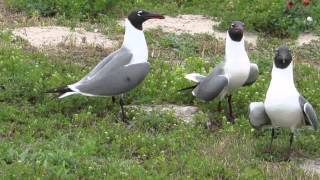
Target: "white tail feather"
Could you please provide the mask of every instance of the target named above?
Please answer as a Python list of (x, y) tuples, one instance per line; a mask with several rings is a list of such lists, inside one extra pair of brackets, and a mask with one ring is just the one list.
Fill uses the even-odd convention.
[(206, 77), (197, 73), (191, 73), (186, 75), (185, 74), (185, 78), (192, 81), (197, 82), (197, 83), (201, 81), (200, 80), (205, 78)]
[(74, 94), (77, 94), (79, 92), (67, 92), (65, 93), (58, 97), (60, 98), (60, 99)]

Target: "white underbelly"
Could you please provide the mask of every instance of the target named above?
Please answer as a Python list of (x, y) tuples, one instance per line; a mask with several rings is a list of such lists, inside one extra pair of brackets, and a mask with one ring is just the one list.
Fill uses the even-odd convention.
[(294, 96), (288, 96), (284, 97), (285, 95), (281, 96), (267, 97), (265, 101), (265, 109), (267, 114), (271, 121), (273, 127), (275, 127), (290, 128), (292, 131), (296, 128), (301, 126), (303, 117), (299, 102), (298, 97)]
[(246, 63), (240, 66), (229, 68), (226, 71), (227, 74), (229, 79), (228, 88), (228, 92), (232, 92), (231, 91), (240, 87), (247, 81), (250, 71), (250, 63)]

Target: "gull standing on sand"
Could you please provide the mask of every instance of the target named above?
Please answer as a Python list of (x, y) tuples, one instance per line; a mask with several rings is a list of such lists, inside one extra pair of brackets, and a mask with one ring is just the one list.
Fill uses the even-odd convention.
[(221, 102), (227, 94), (228, 100), (228, 107), (229, 111), (228, 116), (228, 120), (233, 123), (234, 122), (234, 118), (231, 101), (232, 97), (231, 93), (235, 90), (243, 86), (250, 85), (254, 83), (257, 79), (259, 73), (257, 64), (250, 63), (246, 50), (245, 51), (244, 37), (243, 33), (244, 29), (244, 23), (240, 21), (233, 21), (230, 28), (227, 32), (225, 50), (225, 57), (224, 62), (218, 65), (214, 68), (212, 73), (207, 76), (201, 75), (197, 73), (186, 74), (185, 78), (190, 80), (196, 82), (197, 84), (191, 87), (185, 88), (181, 90), (193, 89), (192, 94), (196, 97), (200, 99), (205, 101), (209, 101), (217, 97), (219, 98), (218, 112), (221, 111)]
[(288, 128), (291, 130), (290, 137), (290, 149), (291, 147), (296, 129), (305, 125), (312, 126), (316, 131), (318, 124), (317, 116), (312, 106), (304, 97), (300, 95), (295, 86), (293, 76), (293, 67), (292, 56), (290, 51), (287, 46), (280, 46), (277, 50), (274, 60), (272, 72), (272, 77), (266, 96), (265, 102), (254, 102), (249, 105), (249, 117), (251, 125), (255, 128), (258, 129), (271, 126), (272, 130), (270, 148), (271, 149), (272, 144), (275, 134), (275, 128)]
[(125, 31), (124, 40), (121, 48), (106, 57), (88, 74), (79, 81), (73, 84), (58, 88), (48, 90), (47, 93), (58, 93), (60, 94), (59, 98), (63, 98), (75, 94), (80, 94), (86, 96), (114, 96), (121, 95), (119, 103), (120, 103), (122, 114), (122, 120), (126, 123), (123, 106), (124, 104), (122, 94), (127, 92), (134, 88), (142, 82), (148, 73), (150, 68), (148, 61), (148, 50), (143, 30), (142, 24), (149, 19), (164, 19), (164, 16), (141, 10), (131, 12), (125, 22)]

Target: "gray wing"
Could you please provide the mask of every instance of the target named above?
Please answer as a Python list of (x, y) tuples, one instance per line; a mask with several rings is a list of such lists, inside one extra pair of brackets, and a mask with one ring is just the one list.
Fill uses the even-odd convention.
[(259, 70), (257, 64), (251, 63), (250, 66), (250, 72), (248, 78), (243, 86), (245, 86), (252, 85), (257, 79), (259, 75)]
[(210, 74), (206, 77), (212, 77), (217, 75), (221, 75), (224, 74), (224, 65), (225, 65), (223, 61), (222, 63), (221, 63), (214, 67), (214, 68), (211, 74)]
[(132, 54), (127, 48), (123, 47), (120, 48), (120, 49), (112, 53), (108, 56), (106, 57), (93, 68), (85, 77), (81, 79), (78, 83), (85, 83), (97, 75), (97, 73), (101, 71), (105, 73), (113, 69), (115, 69), (127, 64), (131, 61), (132, 55)]
[(311, 104), (306, 100), (305, 99), (304, 97), (300, 96), (299, 99), (300, 106), (302, 111), (304, 115), (305, 124), (307, 125), (311, 125), (316, 131), (318, 126), (318, 121), (316, 113), (313, 108)]
[(266, 127), (271, 126), (271, 122), (268, 116), (265, 111), (264, 103), (262, 102), (252, 102), (254, 103), (250, 103), (249, 108), (249, 121), (252, 126), (256, 129), (260, 129)]
[(228, 84), (228, 79), (223, 75), (224, 73), (224, 68), (223, 70), (224, 64), (225, 63), (221, 63), (214, 68), (212, 73), (210, 74), (205, 78), (200, 81), (198, 85), (193, 91), (193, 95), (200, 99), (205, 101), (209, 101), (213, 99), (219, 95), (224, 89)]
[(109, 71), (100, 70), (92, 79), (82, 84), (77, 85), (76, 89), (83, 93), (92, 95), (103, 96), (112, 96), (121, 94), (126, 92), (132, 89), (142, 82), (150, 70), (149, 63), (137, 63), (139, 64), (134, 64), (126, 66), (122, 66), (119, 68)]

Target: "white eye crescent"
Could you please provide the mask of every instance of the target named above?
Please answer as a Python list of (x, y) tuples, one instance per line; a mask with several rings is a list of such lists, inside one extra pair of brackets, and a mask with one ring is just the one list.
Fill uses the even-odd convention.
[(234, 28), (235, 26), (235, 24), (231, 24), (231, 27)]
[(143, 12), (144, 11), (138, 11), (137, 14), (139, 16), (141, 16)]

